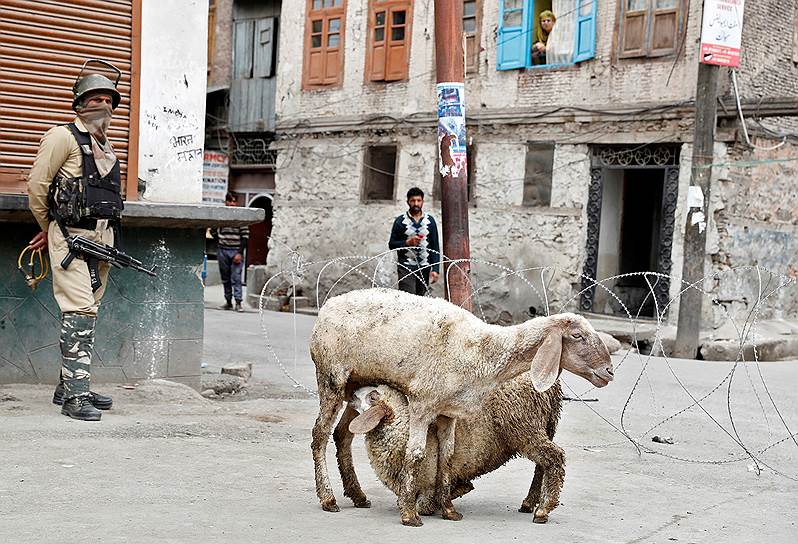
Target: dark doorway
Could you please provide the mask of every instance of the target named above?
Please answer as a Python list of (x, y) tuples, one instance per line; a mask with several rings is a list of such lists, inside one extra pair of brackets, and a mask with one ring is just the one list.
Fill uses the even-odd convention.
[[(657, 261), (660, 247), (661, 213), (665, 169), (628, 169), (623, 171), (624, 176), (621, 209), (619, 261), (619, 275), (657, 270)], [(632, 312), (640, 311), (640, 315), (650, 317), (655, 315), (654, 298), (643, 274), (618, 278), (615, 291)]]
[(268, 249), (268, 242), (272, 228), (272, 199), (266, 196), (258, 196), (252, 200), (248, 207), (265, 209), (265, 220), (259, 223), (250, 225), (250, 234), (247, 251), (247, 265), (264, 265), (267, 263)]
[[(583, 311), (622, 316), (629, 314), (645, 317), (654, 317), (667, 311), (670, 286), (671, 258), (675, 212), (678, 188), (678, 147), (664, 144), (640, 146), (597, 146), (593, 150), (587, 219), (587, 240), (580, 306)], [(604, 288), (595, 286), (593, 278), (599, 280)]]

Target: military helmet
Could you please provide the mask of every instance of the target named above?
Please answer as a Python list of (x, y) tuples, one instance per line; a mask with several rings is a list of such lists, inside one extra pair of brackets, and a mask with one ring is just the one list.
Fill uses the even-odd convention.
[[(121, 96), (116, 87), (121, 75), (120, 71), (115, 67), (109, 63), (94, 59), (86, 61), (72, 88), (73, 96), (72, 109), (75, 110), (81, 99), (88, 93), (99, 91), (104, 91), (111, 95), (112, 99), (112, 106), (115, 110), (121, 100)], [(90, 62), (102, 64), (114, 70), (117, 74), (116, 82), (114, 82), (106, 76), (98, 73), (90, 73), (87, 75), (83, 75), (86, 67)]]

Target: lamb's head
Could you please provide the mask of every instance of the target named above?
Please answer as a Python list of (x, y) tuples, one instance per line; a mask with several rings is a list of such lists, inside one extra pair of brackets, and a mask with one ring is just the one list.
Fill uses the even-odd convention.
[(553, 385), (562, 369), (567, 370), (590, 381), (595, 386), (604, 388), (613, 378), (613, 369), (609, 351), (595, 330), (584, 317), (569, 312), (541, 318), (550, 321), (545, 328), (545, 335), (542, 343), (537, 350), (532, 361), (531, 373), (535, 390), (544, 391)]
[(360, 414), (350, 422), (349, 431), (355, 434), (365, 434), (376, 428), (381, 424), (389, 424), (398, 419), (407, 419), (407, 400), (405, 396), (391, 387), (384, 385), (368, 386), (361, 387), (354, 391), (352, 399), (349, 404)]

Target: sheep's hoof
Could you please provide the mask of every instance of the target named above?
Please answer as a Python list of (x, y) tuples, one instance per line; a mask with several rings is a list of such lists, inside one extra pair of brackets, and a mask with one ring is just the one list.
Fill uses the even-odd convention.
[(366, 499), (364, 499), (353, 503), (356, 508), (370, 508), (371, 504), (370, 500)]
[(402, 517), (401, 522), (403, 525), (413, 527), (419, 527), (423, 525), (421, 518), (417, 514), (408, 518)]
[(335, 498), (321, 501), (321, 505), (323, 510), (329, 512), (338, 512), (341, 510), (336, 503)]
[(446, 520), (453, 521), (459, 521), (463, 519), (463, 515), (456, 511), (452, 509), (450, 510), (442, 510), (442, 518)]
[(543, 512), (544, 511), (537, 510), (539, 511), (536, 511), (533, 518), (533, 522), (536, 523), (542, 524), (547, 522), (549, 518), (548, 514)]

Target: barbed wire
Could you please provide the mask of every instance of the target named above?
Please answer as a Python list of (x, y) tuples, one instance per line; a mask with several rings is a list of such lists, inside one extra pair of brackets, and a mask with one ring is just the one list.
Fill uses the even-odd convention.
[[(589, 286), (563, 296), (549, 291), (559, 270), (550, 266), (515, 268), (481, 259), (450, 259), (441, 253), (439, 266), (444, 266), (449, 275), (461, 265), (490, 268), (499, 271), (480, 284), (474, 282), (485, 273), (476, 272), (469, 278), (472, 288), (470, 299), (479, 315), (485, 320), (484, 298), (498, 283), (514, 278), (518, 278), (545, 310), (545, 315), (550, 315), (552, 301), (556, 301), (556, 313), (570, 307), (582, 293), (590, 289), (601, 289), (614, 299), (631, 326), (632, 350), (627, 348), (615, 365), (616, 371), (635, 355), (642, 364), (624, 401), (617, 425), (583, 399), (594, 387), (580, 393), (565, 383), (573, 398), (623, 438), (619, 441), (581, 447), (612, 447), (627, 443), (632, 445), (639, 455), (652, 454), (683, 462), (703, 464), (723, 465), (749, 459), (757, 474), (766, 469), (777, 475), (794, 481), (798, 478), (763, 460), (762, 456), (773, 448), (790, 441), (798, 447), (798, 433), (792, 431), (768, 386), (758, 359), (755, 329), (766, 302), (785, 288), (796, 283), (796, 279), (758, 266), (736, 267), (714, 272), (695, 282), (680, 281), (679, 287), (671, 286), (671, 296), (662, 307), (654, 293), (659, 281), (676, 279), (668, 275), (655, 272), (641, 272), (621, 274), (599, 280), (569, 271), (565, 279), (586, 279)], [(697, 290), (717, 307), (734, 330), (740, 347), (729, 371), (703, 395), (696, 395), (672, 365), (662, 341), (665, 316), (670, 308), (686, 290)], [(403, 276), (387, 281), (381, 271), (387, 269), (385, 262), (401, 249), (385, 251), (374, 255), (347, 255), (315, 261), (304, 261), (298, 251), (272, 238), (271, 242), (282, 247), (286, 256), (278, 271), (264, 283), (259, 300), (261, 323), (268, 351), (282, 372), (294, 386), (315, 397), (317, 392), (294, 377), (277, 354), (264, 321), (264, 302), (280, 288), (290, 286), (292, 295), (296, 294), (297, 282), (314, 282), (317, 309), (352, 277), (357, 277), (367, 286), (395, 287)], [(664, 452), (644, 443), (643, 439), (654, 430), (676, 419), (695, 407), (743, 453), (730, 459), (703, 459)], [(740, 432), (733, 409), (733, 377), (741, 365), (747, 370), (751, 363), (756, 366), (758, 380), (786, 435), (758, 448), (749, 447)], [(657, 352), (674, 380), (690, 401), (687, 405), (660, 419), (637, 436), (633, 436), (626, 422), (633, 399), (643, 379), (649, 380), (647, 371)], [(757, 274), (759, 288), (741, 326), (736, 323), (729, 310), (711, 293), (702, 287), (707, 281), (719, 279), (724, 275), (744, 274), (748, 272)], [(612, 288), (618, 280), (642, 276), (648, 289), (645, 298), (634, 313)], [(643, 356), (637, 328), (643, 306), (650, 296), (654, 305), (655, 330), (649, 353)], [(725, 387), (725, 409), (730, 425), (723, 424), (703, 403)], [(758, 393), (753, 379), (747, 374), (761, 414), (767, 420), (767, 410)], [(296, 372), (298, 341), (294, 300), (294, 372)], [(745, 345), (754, 345), (754, 361), (745, 361)], [(538, 286), (528, 278), (528, 273), (538, 274)], [(324, 276), (337, 267), (344, 267), (337, 275)], [(437, 264), (431, 263), (418, 269), (431, 268)], [(768, 438), (772, 440), (772, 433), (768, 423)], [(769, 276), (766, 281), (761, 278), (765, 272)]]

